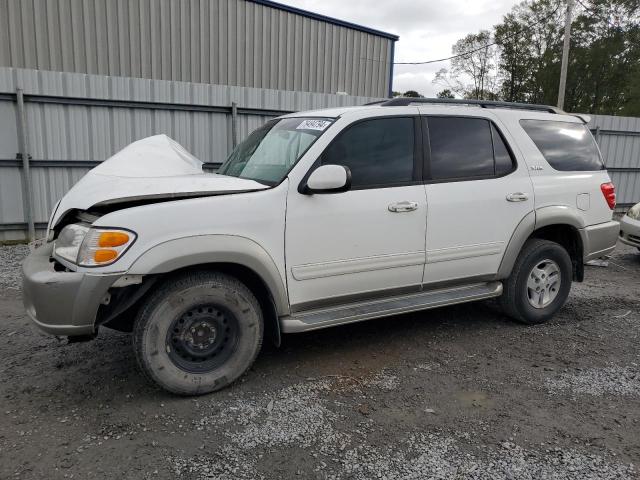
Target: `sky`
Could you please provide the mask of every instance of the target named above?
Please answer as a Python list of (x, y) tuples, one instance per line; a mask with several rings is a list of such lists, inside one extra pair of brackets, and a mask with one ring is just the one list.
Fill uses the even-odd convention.
[[(396, 43), (395, 62), (420, 61), (443, 58), (451, 55), (451, 46), (459, 39), (470, 33), (474, 33), (482, 29), (488, 29), (501, 21), (503, 15), (519, 2), (515, 0), (395, 0), (391, 1), (373, 0), (279, 0), (281, 3), (399, 35), (401, 39)], [(415, 90), (426, 96), (432, 97), (444, 87), (432, 84), (435, 73), (442, 68), (450, 66), (448, 62), (426, 65), (394, 65), (393, 90), (403, 92), (410, 90)]]

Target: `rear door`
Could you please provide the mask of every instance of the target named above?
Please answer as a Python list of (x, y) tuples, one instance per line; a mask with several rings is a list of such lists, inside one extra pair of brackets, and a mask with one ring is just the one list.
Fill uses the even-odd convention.
[(434, 115), (423, 118), (424, 134), (428, 146), (425, 173), (428, 208), (426, 243), (426, 262), (423, 283), (427, 284), (451, 280), (489, 277), (497, 272), (507, 245), (516, 227), (527, 214), (533, 211), (534, 201), (532, 185), (525, 162), (515, 156), (516, 149), (509, 147), (509, 138), (494, 119), (482, 117)]

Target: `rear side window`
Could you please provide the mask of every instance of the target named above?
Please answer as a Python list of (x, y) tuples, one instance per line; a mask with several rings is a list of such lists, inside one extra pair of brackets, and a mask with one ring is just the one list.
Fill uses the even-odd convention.
[(512, 157), (502, 137), (495, 127), (487, 119), (458, 117), (428, 117), (428, 123), (430, 150), (430, 168), (431, 178), (435, 180), (456, 179), (488, 178), (506, 174), (513, 170), (514, 164)]
[(521, 120), (520, 124), (535, 144), (549, 164), (556, 170), (563, 171), (590, 171), (601, 170), (605, 168), (599, 153), (594, 139), (587, 127), (583, 124), (556, 121), (538, 120)]
[(513, 159), (509, 151), (501, 134), (497, 130), (493, 124), (491, 124), (491, 128), (495, 163), (495, 172), (496, 176), (502, 176), (512, 171), (514, 167)]
[(322, 164), (333, 164), (347, 166), (351, 171), (353, 187), (391, 186), (398, 184), (403, 184), (413, 181), (415, 136), (414, 131), (414, 118), (391, 117), (364, 121), (349, 127), (335, 140), (328, 147), (323, 154), (321, 160)]

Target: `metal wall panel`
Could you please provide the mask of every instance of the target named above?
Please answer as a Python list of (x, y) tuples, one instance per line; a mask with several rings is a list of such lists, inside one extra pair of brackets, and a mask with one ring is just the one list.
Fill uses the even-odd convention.
[(281, 90), (312, 91), (326, 93), (346, 92), (351, 95), (382, 97), (388, 96), (393, 38), (374, 34), (246, 0), (0, 0), (0, 66), (105, 75), (241, 86)]
[[(134, 140), (158, 133), (166, 133), (182, 144), (197, 157), (206, 162), (221, 162), (227, 157), (232, 145), (230, 116), (223, 112), (180, 111), (164, 109), (146, 109), (116, 106), (77, 105), (83, 99), (183, 103), (196, 106), (228, 106), (235, 101), (239, 108), (251, 108), (267, 110), (304, 110), (366, 103), (376, 98), (212, 85), (168, 81), (6, 68), (0, 67), (0, 95), (15, 93), (17, 87), (23, 88), (25, 95), (42, 95), (68, 97), (70, 104), (26, 102), (29, 150), (32, 160), (33, 207), (36, 222), (46, 222), (54, 203), (89, 170), (88, 163), (102, 161)], [(617, 187), (619, 204), (626, 205), (640, 201), (640, 118), (594, 116), (590, 125), (596, 134), (612, 178)], [(0, 241), (24, 237), (23, 230), (5, 231), (9, 223), (20, 229), (24, 221), (23, 175), (16, 156), (18, 150), (15, 102), (6, 96), (0, 99)], [(242, 114), (238, 118), (238, 139), (242, 138), (271, 117), (267, 115)]]
[[(235, 101), (239, 108), (284, 111), (293, 111), (361, 104), (377, 99), (370, 97), (358, 97), (306, 92), (296, 92), (167, 81), (18, 69), (0, 67), (0, 94), (13, 94), (19, 86), (24, 90), (26, 102), (28, 150), (32, 159), (31, 175), (34, 218), (37, 223), (45, 223), (53, 206), (89, 169), (87, 163), (102, 161), (135, 140), (159, 133), (165, 133), (179, 142), (198, 158), (207, 163), (222, 163), (232, 149), (231, 120), (229, 114), (222, 112), (183, 111), (167, 109), (162, 104), (185, 104), (195, 106), (229, 106)], [(18, 150), (16, 105), (12, 98), (0, 98), (0, 241), (25, 237), (20, 225), (25, 223), (22, 169), (16, 159)], [(239, 114), (237, 125), (239, 141), (274, 115), (270, 115)], [(112, 100), (134, 102), (144, 101), (161, 103), (156, 110), (119, 106), (77, 105), (81, 99)], [(69, 104), (30, 102), (29, 95), (41, 95), (65, 98)], [(5, 231), (11, 223), (19, 231)]]
[(631, 206), (639, 202), (640, 202), (640, 169), (636, 169), (635, 171), (610, 171), (609, 174), (616, 188), (616, 198), (618, 206), (616, 210), (621, 211), (625, 211)]
[(593, 115), (589, 125), (596, 138), (613, 182), (616, 186), (618, 210), (626, 210), (630, 205), (640, 202), (640, 118), (615, 116)]

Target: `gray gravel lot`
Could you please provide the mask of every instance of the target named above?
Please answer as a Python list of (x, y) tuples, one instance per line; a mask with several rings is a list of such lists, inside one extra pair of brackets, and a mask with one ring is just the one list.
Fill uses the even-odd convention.
[(640, 478), (640, 253), (620, 245), (607, 268), (587, 267), (586, 283), (574, 285), (568, 304), (550, 324), (528, 327), (509, 322), (491, 303), (478, 303), (395, 317), (284, 338), (283, 348), (265, 347), (251, 371), (228, 390), (192, 399), (170, 396), (147, 383), (137, 371), (127, 335), (104, 329), (94, 342), (71, 344), (33, 332), (24, 315), (20, 299), (18, 265), (27, 247), (0, 247), (0, 478), (287, 479), (623, 479)]
[(23, 258), (27, 256), (29, 252), (28, 246), (24, 245), (17, 245), (13, 246), (0, 246), (0, 292), (6, 289), (19, 290), (21, 280), (20, 273), (20, 264)]

